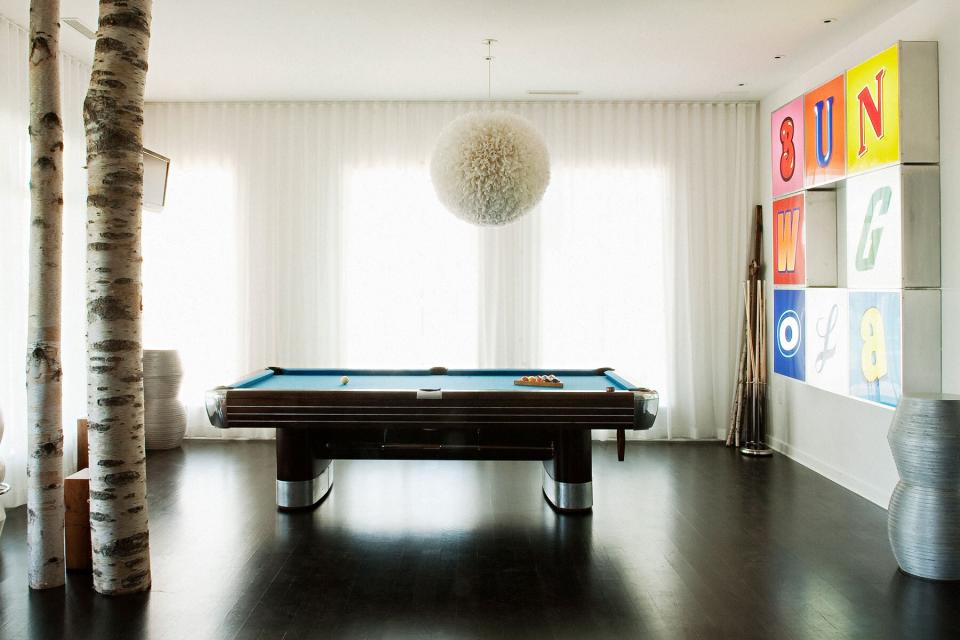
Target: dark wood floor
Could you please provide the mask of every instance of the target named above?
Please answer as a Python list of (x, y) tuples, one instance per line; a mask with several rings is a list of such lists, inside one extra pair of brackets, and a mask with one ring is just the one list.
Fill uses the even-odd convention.
[(71, 575), (66, 589), (30, 594), (25, 581), (25, 508), (12, 510), (0, 546), (0, 638), (191, 639), (220, 638), (705, 638), (960, 638), (960, 587), (915, 580), (899, 572), (887, 545), (884, 511), (787, 459), (749, 460), (713, 444), (630, 444), (625, 463), (616, 463), (612, 445), (595, 445), (595, 508), (591, 516), (558, 516), (542, 501), (537, 462), (337, 462), (334, 492), (315, 512), (282, 515), (273, 508), (273, 444), (261, 442), (191, 442), (182, 450), (151, 454), (149, 461), (154, 587), (149, 595), (112, 599), (95, 596), (88, 576)]

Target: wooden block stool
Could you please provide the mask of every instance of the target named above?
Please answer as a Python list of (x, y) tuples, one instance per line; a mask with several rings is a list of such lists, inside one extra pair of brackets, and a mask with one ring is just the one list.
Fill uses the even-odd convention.
[(65, 518), (65, 557), (67, 569), (77, 571), (92, 571), (92, 555), (89, 506), (89, 468), (83, 468), (65, 479), (64, 486)]

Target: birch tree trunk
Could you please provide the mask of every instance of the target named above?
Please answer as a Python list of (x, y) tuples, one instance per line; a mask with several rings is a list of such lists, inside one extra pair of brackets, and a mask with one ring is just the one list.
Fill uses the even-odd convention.
[(143, 106), (151, 12), (151, 0), (100, 0), (99, 22), (91, 80), (84, 106), (88, 177), (87, 264), (87, 288), (88, 426), (90, 453), (90, 508), (94, 587), (101, 594), (122, 594), (148, 590), (151, 586), (143, 413), (141, 318), (141, 209), (143, 180), (142, 147)]
[(29, 586), (34, 589), (58, 587), (65, 583), (62, 406), (60, 350), (61, 330), (61, 274), (63, 150), (59, 72), (59, 0), (32, 0), (30, 6), (29, 89), (30, 96), (31, 186), (31, 204), (27, 373), (28, 464), (27, 473), (28, 532), (27, 536)]

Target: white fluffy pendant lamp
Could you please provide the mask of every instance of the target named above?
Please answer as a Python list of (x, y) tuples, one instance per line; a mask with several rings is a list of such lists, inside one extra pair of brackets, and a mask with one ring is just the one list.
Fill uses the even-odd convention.
[[(507, 224), (531, 210), (541, 199), (549, 182), (550, 173), (547, 149), (537, 130), (524, 118), (505, 111), (468, 113), (453, 120), (441, 133), (431, 159), (431, 177), (439, 199), (454, 215), (470, 223), (485, 226), (497, 226)], [(490, 49), (494, 40), (484, 40), (488, 47), (488, 99), (490, 95), (490, 66), (493, 60)]]

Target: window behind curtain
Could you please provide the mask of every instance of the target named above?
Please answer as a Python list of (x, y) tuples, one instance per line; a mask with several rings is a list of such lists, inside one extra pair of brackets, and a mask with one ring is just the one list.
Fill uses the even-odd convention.
[(663, 181), (658, 171), (599, 167), (554, 168), (551, 184), (542, 203), (540, 265), (541, 362), (547, 367), (611, 367), (630, 374), (635, 383), (662, 390), (665, 382), (666, 349), (662, 223)]
[[(511, 288), (532, 277), (539, 288), (533, 335), (538, 336), (539, 348), (529, 347), (543, 366), (589, 368), (609, 365), (635, 376), (638, 383), (655, 388), (665, 380), (665, 337), (663, 295), (662, 182), (658, 173), (634, 168), (555, 168), (549, 188), (536, 216), (539, 263), (532, 265), (536, 273), (508, 272), (497, 275), (508, 280), (496, 289), (508, 296)], [(490, 232), (461, 223), (437, 202), (425, 166), (406, 167), (355, 167), (346, 172), (342, 217), (342, 321), (344, 362), (353, 367), (425, 367), (440, 364), (453, 367), (478, 366), (479, 288), (494, 285), (480, 280), (479, 234)], [(513, 367), (528, 355), (517, 353)]]
[(350, 367), (373, 368), (472, 367), (477, 365), (479, 324), (478, 297), (478, 230), (450, 215), (437, 200), (425, 166), (406, 167), (353, 167), (344, 173), (345, 188), (341, 220), (342, 238), (342, 305), (341, 316), (343, 360)]

